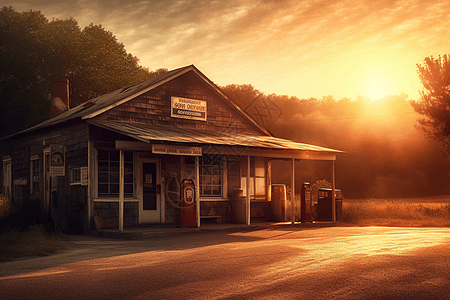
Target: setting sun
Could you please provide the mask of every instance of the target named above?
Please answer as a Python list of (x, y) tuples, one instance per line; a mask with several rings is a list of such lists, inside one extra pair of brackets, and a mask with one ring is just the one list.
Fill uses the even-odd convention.
[(392, 79), (388, 75), (381, 71), (377, 70), (370, 70), (362, 77), (359, 85), (358, 90), (361, 95), (366, 96), (372, 99), (379, 99), (384, 97), (387, 95), (391, 94), (393, 89), (392, 84)]

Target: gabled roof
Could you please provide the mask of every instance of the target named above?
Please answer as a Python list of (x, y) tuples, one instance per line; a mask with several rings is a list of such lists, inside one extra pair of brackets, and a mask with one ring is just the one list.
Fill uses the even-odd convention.
[(66, 111), (55, 117), (12, 135), (5, 137), (0, 140), (4, 140), (17, 135), (34, 131), (42, 128), (51, 127), (69, 121), (77, 119), (90, 119), (126, 102), (159, 86), (191, 71), (198, 75), (204, 82), (208, 86), (226, 102), (234, 110), (245, 118), (251, 126), (267, 136), (272, 136), (270, 132), (262, 126), (231, 99), (216, 85), (210, 80), (193, 65), (188, 66), (172, 70), (164, 74), (157, 76), (145, 81), (119, 89), (89, 100), (84, 103)]

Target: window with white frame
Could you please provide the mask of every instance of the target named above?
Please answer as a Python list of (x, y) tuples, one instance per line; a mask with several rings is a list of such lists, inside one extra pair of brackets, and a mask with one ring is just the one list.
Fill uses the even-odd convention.
[[(119, 177), (120, 155), (120, 150), (98, 150), (97, 161), (97, 179), (98, 197), (119, 197)], [(124, 197), (132, 197), (134, 194), (134, 176), (133, 151), (124, 151)]]
[(254, 178), (254, 189), (253, 193), (255, 196), (255, 198), (265, 198), (266, 192), (266, 177), (265, 162), (264, 158), (260, 157), (253, 157), (251, 161), (251, 178)]
[(73, 168), (75, 169), (71, 169), (71, 185), (74, 185), (81, 184), (81, 168)]
[(39, 155), (35, 155), (30, 158), (30, 194), (37, 193), (39, 192), (40, 176), (40, 174)]
[(199, 172), (200, 178), (199, 184), (200, 192), (200, 196), (207, 197), (222, 197), (222, 157), (219, 155), (204, 155), (199, 158)]
[(70, 184), (73, 185), (87, 185), (87, 167), (82, 167), (78, 168), (75, 168), (71, 169), (70, 176)]
[[(221, 155), (204, 155), (199, 158), (199, 189), (200, 197), (224, 197), (224, 184), (223, 179), (224, 177), (223, 172), (224, 174), (223, 166), (224, 162)], [(186, 156), (185, 159), (185, 165), (195, 165), (195, 157)]]
[[(252, 199), (265, 199), (266, 195), (266, 163), (264, 157), (250, 157), (250, 195)], [(248, 158), (244, 156), (241, 160), (241, 171), (242, 169), (241, 178), (241, 187), (243, 190), (244, 197), (247, 193), (247, 164)]]

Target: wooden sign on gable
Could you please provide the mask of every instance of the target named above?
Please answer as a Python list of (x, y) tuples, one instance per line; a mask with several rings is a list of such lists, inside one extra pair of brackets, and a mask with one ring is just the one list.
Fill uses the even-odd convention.
[(182, 98), (178, 97), (171, 97), (171, 117), (188, 119), (204, 121), (207, 121), (207, 102), (202, 100)]

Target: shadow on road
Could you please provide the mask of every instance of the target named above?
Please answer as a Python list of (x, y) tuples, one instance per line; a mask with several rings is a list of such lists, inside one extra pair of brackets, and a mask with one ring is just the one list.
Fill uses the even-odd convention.
[(149, 252), (175, 252), (236, 243), (239, 244), (282, 237), (287, 238), (294, 232), (305, 230), (311, 231), (319, 228), (298, 228), (287, 226), (288, 227), (270, 228), (259, 230), (252, 229), (238, 230), (201, 231), (197, 232), (179, 235), (135, 240), (123, 239), (115, 239), (96, 236), (92, 233), (83, 235), (67, 235), (66, 247), (63, 249), (51, 255), (40, 257), (28, 257), (7, 262), (0, 263), (0, 277), (20, 274), (59, 266), (82, 261)]

